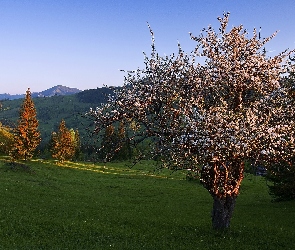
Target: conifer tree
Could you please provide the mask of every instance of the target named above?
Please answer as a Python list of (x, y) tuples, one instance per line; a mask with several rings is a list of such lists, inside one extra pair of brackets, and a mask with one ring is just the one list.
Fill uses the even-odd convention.
[(78, 159), (81, 153), (81, 144), (80, 135), (78, 130), (75, 130), (71, 128), (69, 131), (70, 131), (71, 135), (72, 143), (74, 148), (74, 152), (73, 157), (74, 159)]
[(127, 133), (124, 122), (119, 122), (121, 123), (115, 125), (111, 125), (107, 127), (101, 141), (100, 156), (104, 161), (107, 161), (111, 159), (116, 160), (126, 160), (131, 158), (132, 153), (127, 136)]
[(52, 133), (52, 150), (51, 148), (52, 153), (52, 157), (62, 162), (66, 160), (71, 160), (73, 157), (75, 153), (75, 146), (72, 139), (72, 135), (70, 131), (66, 126), (66, 124), (64, 120), (62, 120), (59, 126), (59, 129), (57, 133), (55, 132)]
[(41, 140), (40, 133), (38, 130), (38, 121), (36, 117), (36, 111), (31, 95), (30, 88), (27, 89), (24, 101), (20, 110), (20, 115), (17, 128), (15, 130), (13, 149), (11, 151), (11, 156), (15, 159), (22, 159), (26, 160), (32, 158), (35, 150), (39, 144)]

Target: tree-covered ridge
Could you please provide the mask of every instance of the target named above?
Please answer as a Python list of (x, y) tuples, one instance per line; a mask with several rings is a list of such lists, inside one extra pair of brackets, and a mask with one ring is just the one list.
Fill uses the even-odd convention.
[(120, 89), (120, 87), (101, 87), (103, 88), (92, 89), (83, 91), (78, 93), (77, 95), (78, 101), (84, 103), (88, 103), (97, 104), (106, 103), (111, 96), (114, 95), (114, 91)]

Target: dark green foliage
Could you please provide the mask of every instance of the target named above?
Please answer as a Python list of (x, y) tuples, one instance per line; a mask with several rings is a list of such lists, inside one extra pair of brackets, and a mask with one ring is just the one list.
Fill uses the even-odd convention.
[[(274, 199), (278, 201), (287, 200), (295, 200), (295, 156), (293, 156), (290, 162), (284, 162), (270, 166), (268, 170), (268, 173), (266, 177), (271, 183), (269, 187), (270, 194), (274, 197)], [(291, 71), (290, 75), (286, 76), (283, 80), (285, 85), (289, 87), (289, 94), (295, 101), (295, 73)], [(295, 57), (289, 59), (295, 62)]]
[(289, 164), (285, 163), (277, 164), (269, 168), (268, 174), (266, 178), (272, 183), (269, 186), (269, 190), (271, 195), (278, 201), (283, 200), (295, 200), (295, 162), (293, 161)]
[(94, 89), (88, 90), (86, 90), (77, 94), (77, 99), (78, 97), (79, 102), (86, 103), (96, 104), (105, 103), (108, 101), (110, 95), (111, 96), (114, 92), (114, 90), (120, 88), (118, 87), (111, 88), (105, 87), (101, 88)]

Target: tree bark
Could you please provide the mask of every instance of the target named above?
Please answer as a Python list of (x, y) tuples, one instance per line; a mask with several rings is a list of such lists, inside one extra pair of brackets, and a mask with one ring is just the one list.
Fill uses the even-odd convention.
[(224, 230), (229, 228), (230, 226), (230, 220), (231, 220), (236, 201), (237, 196), (233, 196), (219, 197), (215, 196), (213, 197), (214, 201), (213, 203), (212, 218), (212, 223), (213, 229), (218, 230)]

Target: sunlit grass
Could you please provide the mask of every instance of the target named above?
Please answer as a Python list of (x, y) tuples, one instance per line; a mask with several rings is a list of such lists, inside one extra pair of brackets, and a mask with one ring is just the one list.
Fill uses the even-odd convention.
[[(156, 169), (156, 163), (149, 161), (144, 161), (137, 164), (133, 166), (132, 164), (127, 162), (123, 163), (121, 162), (95, 163), (76, 162), (66, 161), (61, 163), (56, 161), (55, 160), (55, 164), (60, 167), (69, 168), (94, 172), (105, 174), (124, 175), (133, 176), (147, 176), (156, 178), (173, 179), (183, 179), (188, 171), (179, 171), (174, 173), (166, 169)], [(36, 161), (47, 162), (42, 160), (34, 160)]]
[(2, 158), (0, 162), (0, 195), (1, 199), (0, 216), (0, 249), (295, 249), (294, 239), (295, 235), (295, 202), (272, 203), (264, 179), (247, 174), (244, 180), (232, 222), (231, 230), (224, 234), (212, 232), (210, 217), (212, 199), (206, 190), (196, 182), (189, 182), (185, 180), (185, 173), (175, 173), (154, 171), (154, 167), (148, 162), (144, 162), (131, 168), (121, 163), (112, 163), (102, 164), (66, 162), (60, 165), (55, 162), (38, 160), (27, 163), (28, 168), (14, 167), (5, 164)]

